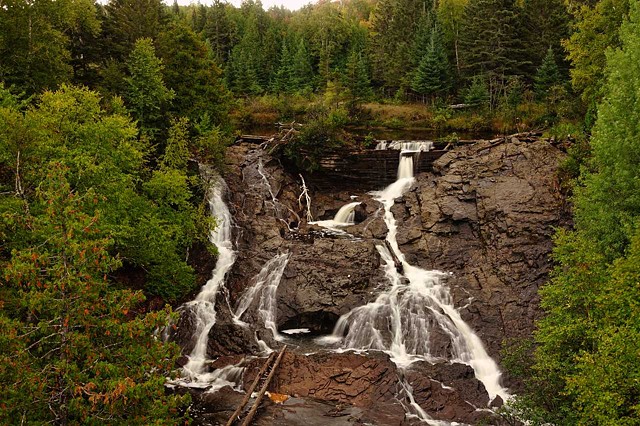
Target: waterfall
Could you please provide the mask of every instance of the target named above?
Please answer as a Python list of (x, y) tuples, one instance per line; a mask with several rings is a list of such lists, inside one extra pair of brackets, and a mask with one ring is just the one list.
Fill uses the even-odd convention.
[(378, 141), (375, 150), (387, 150), (391, 149), (395, 150), (406, 151), (418, 152), (423, 151), (428, 151), (432, 149), (434, 144), (432, 141), (408, 141), (401, 140), (397, 141)]
[(409, 152), (405, 151), (401, 151), (400, 156), (397, 177), (398, 180), (403, 179), (412, 178), (414, 173), (414, 160), (413, 155)]
[(277, 307), (276, 293), (285, 269), (289, 260), (290, 254), (285, 253), (278, 255), (266, 262), (259, 273), (254, 279), (254, 284), (246, 291), (238, 302), (233, 318), (236, 323), (243, 325), (248, 325), (240, 319), (258, 296), (259, 299), (258, 311), (260, 318), (264, 323), (265, 328), (271, 331), (276, 340), (282, 340), (282, 336), (278, 332), (276, 323)]
[[(386, 240), (392, 252), (385, 245), (377, 247), (383, 261), (385, 273), (391, 285), (379, 294), (375, 301), (354, 309), (340, 318), (330, 338), (317, 339), (321, 343), (340, 341), (343, 349), (365, 350), (369, 349), (386, 351), (400, 368), (405, 368), (417, 360), (433, 361), (436, 357), (430, 350), (430, 334), (434, 331), (440, 331), (451, 339), (451, 360), (468, 364), (473, 368), (476, 378), (484, 384), (491, 400), (498, 396), (507, 401), (509, 394), (500, 384), (500, 372), (496, 363), (487, 353), (480, 339), (462, 319), (458, 310), (454, 307), (449, 288), (445, 283), (446, 273), (434, 270), (428, 271), (409, 264), (400, 250), (396, 239), (397, 227), (392, 211), (394, 200), (402, 196), (413, 183), (413, 155), (405, 150), (401, 154), (397, 181), (381, 191), (371, 193), (384, 206), (384, 219), (388, 229)], [(402, 273), (397, 270), (394, 255), (402, 265)], [(410, 395), (410, 387), (404, 390)]]
[(208, 200), (211, 213), (217, 224), (216, 228), (210, 233), (209, 239), (218, 249), (218, 258), (212, 276), (202, 288), (196, 299), (186, 304), (184, 308), (190, 308), (195, 318), (196, 325), (194, 333), (197, 337), (196, 343), (190, 355), (187, 363), (183, 368), (183, 375), (188, 385), (199, 386), (207, 383), (216, 378), (205, 372), (206, 356), (209, 331), (216, 321), (216, 314), (215, 305), (217, 293), (223, 284), (227, 273), (233, 265), (236, 257), (231, 239), (231, 231), (232, 219), (228, 208), (224, 202), (223, 197), (226, 190), (226, 184), (220, 176), (214, 178), (208, 193)]
[(334, 217), (333, 221), (338, 224), (353, 225), (355, 218), (355, 210), (354, 212), (355, 207), (361, 204), (360, 202), (352, 202), (340, 208)]
[(355, 215), (355, 207), (362, 203), (360, 202), (352, 202), (341, 207), (335, 215), (333, 219), (311, 222), (308, 223), (313, 224), (321, 226), (337, 232), (343, 232), (338, 228), (346, 226), (354, 225)]

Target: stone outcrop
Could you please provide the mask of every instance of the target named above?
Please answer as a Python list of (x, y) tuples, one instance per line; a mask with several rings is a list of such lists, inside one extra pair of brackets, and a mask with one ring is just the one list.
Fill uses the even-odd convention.
[[(564, 153), (545, 141), (500, 140), (479, 142), (454, 148), (432, 163), (431, 171), (419, 174), (410, 190), (397, 200), (392, 210), (398, 225), (397, 241), (408, 262), (425, 269), (438, 269), (453, 274), (446, 279), (455, 303), (463, 317), (484, 342), (491, 356), (499, 362), (501, 345), (505, 339), (529, 336), (539, 312), (537, 291), (549, 273), (553, 228), (567, 225), (566, 202), (558, 191), (554, 173)], [(235, 220), (234, 233), (237, 260), (229, 274), (226, 289), (217, 299), (218, 319), (210, 334), (209, 357), (259, 353), (256, 335), (272, 347), (278, 346), (260, 320), (254, 303), (242, 318), (251, 326), (247, 329), (232, 322), (231, 312), (267, 261), (284, 252), (291, 253), (277, 292), (276, 326), (281, 330), (289, 328), (308, 328), (312, 334), (329, 334), (340, 316), (375, 299), (378, 288), (388, 284), (376, 246), (383, 245), (387, 233), (382, 206), (364, 191), (311, 192), (313, 220), (331, 219), (345, 203), (361, 201), (356, 211), (356, 224), (342, 228), (341, 234), (307, 223), (300, 176), (288, 173), (279, 162), (254, 145), (240, 144), (229, 147), (225, 177), (229, 187), (228, 204)], [(491, 403), (483, 385), (476, 379), (470, 366), (453, 363), (414, 363), (408, 370), (399, 370), (386, 354), (370, 352), (364, 354), (317, 352), (318, 347), (299, 340), (300, 348), (287, 351), (269, 390), (291, 396), (289, 410), (278, 410), (268, 401), (255, 424), (316, 424), (343, 424), (409, 425), (416, 422), (406, 415), (402, 383), (410, 385), (417, 403), (434, 419), (473, 424), (500, 424), (499, 419), (485, 410)], [(184, 314), (173, 333), (185, 353), (189, 353), (193, 343), (189, 341), (190, 315)], [(433, 355), (446, 357), (450, 350), (450, 338), (433, 333)], [(243, 379), (246, 387), (263, 361), (259, 359), (250, 362)], [(339, 188), (340, 181), (316, 186), (307, 175), (307, 187)], [(229, 388), (221, 397), (223, 405), (238, 398)], [(506, 386), (515, 384), (505, 377)]]
[(434, 173), (418, 175), (415, 184), (393, 208), (399, 223), (397, 239), (409, 262), (428, 269), (437, 269), (454, 273), (448, 280), (457, 306), (461, 306), (462, 318), (472, 326), (488, 347), (490, 354), (499, 360), (501, 343), (506, 339), (530, 336), (539, 311), (537, 290), (546, 280), (551, 267), (549, 256), (555, 227), (567, 225), (567, 204), (559, 191), (555, 171), (564, 154), (546, 141), (527, 143), (514, 140), (484, 141), (454, 149), (433, 162)]

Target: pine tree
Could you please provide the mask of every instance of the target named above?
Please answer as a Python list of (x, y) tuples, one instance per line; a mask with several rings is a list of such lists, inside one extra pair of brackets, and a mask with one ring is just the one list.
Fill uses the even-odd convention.
[(214, 60), (220, 67), (229, 60), (229, 56), (237, 31), (237, 25), (229, 16), (227, 4), (219, 0), (215, 0), (209, 9), (207, 20), (202, 33), (210, 45), (214, 55)]
[(549, 48), (552, 48), (555, 54), (555, 61), (561, 74), (568, 75), (568, 63), (565, 58), (562, 46), (562, 41), (568, 38), (571, 32), (570, 19), (565, 2), (561, 0), (525, 0), (521, 11), (523, 15), (525, 27), (525, 44), (528, 58), (534, 67), (539, 67), (543, 61)]
[(282, 48), (280, 54), (280, 64), (275, 74), (272, 89), (277, 94), (291, 93), (295, 89), (292, 84), (292, 59), (286, 38), (282, 43)]
[(157, 132), (161, 125), (159, 121), (163, 117), (166, 105), (174, 98), (174, 92), (166, 87), (163, 80), (162, 72), (163, 68), (162, 61), (156, 57), (154, 47), (151, 39), (143, 38), (136, 41), (135, 46), (127, 62), (127, 66), (130, 76), (126, 78), (127, 90), (125, 98), (132, 113), (139, 122), (140, 128), (152, 137)]
[(193, 122), (206, 113), (217, 125), (226, 122), (229, 103), (229, 93), (223, 84), (222, 71), (211, 58), (212, 54), (207, 43), (183, 21), (178, 21), (169, 25), (167, 29), (158, 38), (158, 54), (163, 63), (163, 73), (165, 84), (175, 92), (175, 96), (169, 110), (175, 115), (186, 116)]
[(450, 68), (445, 50), (443, 45), (442, 34), (436, 23), (431, 30), (429, 42), (420, 61), (417, 69), (412, 80), (412, 89), (420, 94), (432, 97), (445, 94), (450, 89)]
[(406, 78), (411, 70), (412, 52), (418, 21), (426, 12), (431, 3), (411, 0), (382, 0), (377, 3), (371, 20), (372, 32), (372, 66), (374, 79), (377, 84), (383, 85), (392, 92), (406, 85)]
[(110, 0), (104, 7), (105, 17), (103, 23), (103, 31), (101, 39), (104, 43), (104, 57), (114, 59), (118, 61), (124, 61), (129, 55), (138, 39), (143, 38), (156, 39), (168, 21), (168, 13), (161, 0)]
[(295, 91), (304, 92), (311, 89), (314, 75), (309, 53), (305, 42), (303, 38), (300, 38), (297, 48), (293, 57), (292, 65), (291, 84)]
[(164, 155), (161, 162), (161, 169), (173, 169), (186, 172), (188, 160), (189, 160), (189, 120), (184, 117), (172, 120), (172, 125), (169, 131), (169, 136), (167, 140), (167, 144)]
[(463, 25), (464, 30), (460, 40), (460, 53), (462, 68), (467, 76), (482, 75), (496, 76), (503, 81), (506, 76), (515, 75), (525, 75), (530, 64), (524, 48), (522, 34), (523, 28), (519, 8), (514, 0), (470, 0), (465, 9)]
[(561, 79), (559, 70), (555, 60), (555, 55), (553, 50), (550, 46), (542, 64), (538, 69), (535, 78), (535, 84), (534, 84), (536, 95), (542, 99), (546, 99), (549, 93), (549, 90), (554, 86), (560, 83)]
[(371, 86), (366, 62), (364, 58), (364, 54), (361, 51), (354, 49), (349, 56), (346, 66), (346, 71), (344, 81), (344, 85), (349, 92), (352, 102), (361, 102), (371, 96)]

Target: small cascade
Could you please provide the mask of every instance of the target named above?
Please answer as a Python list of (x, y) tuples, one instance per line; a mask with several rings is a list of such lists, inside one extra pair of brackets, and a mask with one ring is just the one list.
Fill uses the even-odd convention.
[(339, 231), (338, 228), (355, 224), (355, 207), (361, 204), (361, 202), (352, 202), (341, 207), (335, 215), (333, 219), (329, 220), (325, 220), (313, 222), (309, 222), (310, 224), (314, 224), (330, 229), (334, 231)]
[(398, 180), (412, 178), (414, 174), (414, 159), (412, 155), (406, 151), (401, 151), (397, 177)]
[(234, 264), (236, 257), (231, 239), (231, 232), (232, 218), (228, 208), (224, 202), (223, 197), (227, 187), (223, 179), (219, 176), (214, 178), (208, 193), (208, 198), (211, 214), (216, 220), (217, 226), (210, 234), (209, 240), (218, 248), (218, 257), (215, 268), (211, 277), (194, 300), (186, 304), (183, 309), (189, 308), (195, 317), (196, 325), (194, 333), (196, 337), (196, 343), (183, 370), (184, 384), (188, 386), (199, 386), (210, 383), (212, 377), (205, 373), (208, 336), (209, 331), (216, 321), (216, 309), (215, 304), (217, 295), (220, 289), (224, 284), (225, 276)]
[[(445, 283), (446, 273), (421, 269), (408, 263), (400, 250), (396, 239), (397, 227), (392, 211), (394, 200), (402, 196), (413, 184), (413, 154), (407, 151), (401, 151), (397, 181), (381, 191), (372, 193), (384, 208), (384, 219), (388, 229), (386, 241), (392, 252), (385, 245), (377, 247), (384, 264), (384, 269), (390, 285), (372, 302), (354, 309), (339, 320), (331, 337), (318, 339), (319, 344), (340, 341), (343, 349), (367, 350), (369, 349), (386, 351), (400, 368), (404, 368), (419, 360), (433, 361), (439, 354), (431, 354), (430, 333), (438, 332), (449, 337), (452, 343), (450, 357), (451, 361), (465, 363), (472, 367), (478, 380), (484, 383), (491, 400), (497, 396), (507, 401), (509, 394), (500, 384), (500, 372), (496, 363), (487, 353), (480, 339), (462, 319), (458, 310), (454, 307), (449, 288)], [(394, 257), (401, 263), (402, 268), (397, 268)], [(410, 395), (408, 387), (404, 390)]]
[(245, 313), (255, 300), (259, 297), (258, 311), (260, 318), (264, 323), (265, 328), (271, 331), (276, 340), (281, 340), (284, 338), (278, 332), (276, 323), (277, 307), (276, 293), (285, 269), (290, 257), (290, 253), (286, 253), (277, 255), (266, 263), (258, 274), (254, 279), (255, 283), (247, 290), (240, 299), (233, 315), (234, 322), (247, 327), (247, 324), (241, 319)]
[(433, 141), (407, 141), (403, 140), (393, 141), (382, 141), (378, 141), (378, 142), (375, 148), (377, 150), (395, 150), (415, 152), (426, 151), (430, 151), (434, 145)]

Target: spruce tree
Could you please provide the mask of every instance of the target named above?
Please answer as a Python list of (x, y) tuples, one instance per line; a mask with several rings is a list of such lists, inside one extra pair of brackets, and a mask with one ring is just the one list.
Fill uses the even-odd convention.
[(542, 99), (546, 99), (549, 93), (549, 90), (554, 86), (560, 83), (561, 79), (559, 70), (555, 60), (555, 55), (553, 50), (550, 46), (542, 64), (538, 69), (535, 78), (535, 84), (534, 84), (536, 95)]
[(369, 75), (366, 62), (363, 54), (360, 50), (353, 49), (349, 56), (346, 66), (346, 72), (344, 78), (344, 85), (349, 92), (350, 96), (352, 102), (359, 102), (365, 100), (371, 96), (371, 89)]
[(450, 87), (450, 68), (445, 50), (443, 45), (442, 34), (437, 25), (435, 23), (430, 34), (429, 42), (416, 70), (412, 80), (412, 89), (418, 93), (432, 98), (446, 93)]
[(282, 48), (280, 54), (280, 63), (273, 80), (272, 89), (276, 94), (285, 93), (290, 93), (295, 90), (292, 84), (292, 73), (293, 69), (292, 64), (292, 59), (286, 38), (282, 44)]
[(305, 42), (303, 38), (300, 38), (297, 48), (293, 57), (292, 66), (291, 83), (294, 90), (304, 92), (312, 88), (313, 74), (313, 68), (310, 60), (310, 56)]
[(161, 120), (166, 110), (166, 106), (174, 97), (174, 92), (166, 87), (162, 74), (163, 66), (162, 61), (156, 57), (152, 39), (143, 38), (136, 41), (134, 49), (128, 59), (127, 64), (129, 75), (126, 79), (127, 87), (125, 98), (130, 109), (134, 116), (138, 121), (143, 132), (153, 137), (162, 126)]
[(460, 52), (462, 67), (466, 76), (483, 75), (495, 76), (502, 80), (508, 75), (525, 75), (530, 63), (526, 55), (523, 38), (523, 23), (521, 19), (521, 10), (514, 0), (470, 0), (465, 9), (462, 34), (460, 42)]
[(212, 58), (212, 53), (208, 44), (184, 22), (180, 20), (170, 24), (158, 39), (158, 55), (162, 59), (164, 82), (176, 93), (169, 109), (172, 115), (187, 116), (193, 123), (205, 114), (217, 124), (225, 123), (229, 104), (229, 94), (222, 81), (222, 72)]

